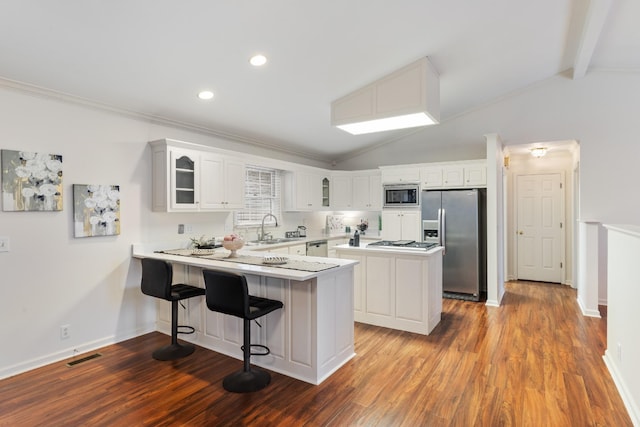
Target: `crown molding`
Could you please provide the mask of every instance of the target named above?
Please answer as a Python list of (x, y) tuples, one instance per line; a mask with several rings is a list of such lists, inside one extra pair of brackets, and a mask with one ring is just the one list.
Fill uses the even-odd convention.
[(330, 164), (331, 158), (323, 157), (316, 154), (287, 147), (283, 147), (274, 142), (270, 142), (212, 128), (188, 122), (181, 121), (161, 116), (144, 113), (107, 104), (81, 97), (38, 86), (0, 77), (0, 88), (12, 90), (43, 98), (50, 99), (118, 115), (155, 124), (168, 126), (209, 136), (216, 137), (243, 144), (303, 158), (316, 162)]

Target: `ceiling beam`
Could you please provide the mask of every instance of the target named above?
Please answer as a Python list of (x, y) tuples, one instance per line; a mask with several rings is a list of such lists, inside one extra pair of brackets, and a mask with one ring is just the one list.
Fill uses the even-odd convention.
[(578, 79), (585, 76), (593, 55), (594, 50), (596, 46), (605, 23), (612, 4), (612, 0), (590, 0), (583, 25), (579, 44), (574, 62), (573, 71), (573, 79)]

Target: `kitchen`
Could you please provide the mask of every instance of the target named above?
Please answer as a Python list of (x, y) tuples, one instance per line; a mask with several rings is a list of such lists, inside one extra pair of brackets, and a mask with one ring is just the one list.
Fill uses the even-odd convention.
[[(637, 92), (639, 81), (634, 74), (591, 70), (579, 80), (551, 72), (523, 84), (521, 90), (483, 98), (491, 101), (449, 116), (443, 123), (426, 131), (400, 135), (388, 144), (352, 154), (342, 154), (333, 161), (304, 153), (291, 147), (279, 148), (261, 138), (232, 138), (233, 132), (203, 127), (113, 108), (111, 102), (92, 103), (89, 96), (76, 97), (65, 95), (65, 88), (30, 80), (27, 74), (3, 73), (1, 101), (3, 149), (55, 150), (65, 156), (65, 210), (41, 214), (0, 212), (1, 235), (11, 237), (0, 257), (3, 283), (11, 284), (1, 310), (12, 322), (3, 322), (2, 335), (13, 344), (0, 355), (2, 377), (154, 330), (155, 314), (154, 303), (139, 294), (139, 269), (131, 260), (131, 242), (176, 241), (178, 224), (186, 224), (194, 236), (223, 236), (233, 231), (233, 220), (226, 212), (169, 213), (152, 211), (152, 168), (147, 141), (169, 138), (306, 165), (316, 169), (367, 170), (383, 165), (460, 161), (487, 158), (489, 186), (502, 181), (503, 156), (485, 145), (487, 132), (499, 132), (501, 140), (491, 147), (512, 148), (543, 140), (552, 148), (557, 139), (576, 138), (580, 144), (578, 218), (595, 223), (631, 223), (638, 218), (638, 204), (621, 189), (624, 183), (637, 182), (637, 146), (632, 143), (636, 130), (630, 112), (638, 110), (638, 99), (627, 94)], [(75, 239), (71, 230), (70, 184), (94, 180), (117, 183), (123, 187), (121, 236), (96, 239)], [(326, 213), (288, 212), (281, 219), (282, 231), (296, 230), (300, 224), (310, 230), (323, 230)], [(606, 244), (591, 244), (581, 237), (575, 260), (595, 247), (596, 261), (606, 249)], [(601, 270), (595, 282), (595, 304), (587, 299), (592, 310), (607, 298)], [(149, 63), (176, 72), (176, 63), (166, 68), (166, 61), (144, 62), (144, 76), (129, 79), (138, 83), (149, 77)], [(30, 20), (11, 18), (33, 34), (52, 25), (40, 25), (29, 31), (26, 24), (40, 23), (35, 12)], [(397, 54), (379, 51), (383, 46), (405, 46), (405, 41), (396, 43), (376, 43), (376, 58)], [(492, 73), (499, 79), (526, 74), (520, 70), (507, 69)], [(14, 40), (24, 33), (7, 22), (5, 40)], [(488, 264), (494, 278), (501, 278), (502, 265), (496, 259)], [(363, 210), (354, 215), (354, 222), (366, 217), (372, 226), (378, 221)], [(34, 71), (67, 61), (53, 60), (29, 67)], [(477, 35), (490, 30), (490, 16), (485, 15)], [(248, 85), (251, 79), (244, 75), (241, 82), (247, 93), (259, 93)], [(70, 338), (60, 339), (59, 326), (69, 325)], [(491, 247), (499, 260), (507, 256), (497, 243)], [(258, 119), (268, 108), (260, 105), (250, 116)], [(50, 75), (81, 76), (92, 72), (59, 72)], [(489, 207), (498, 211), (495, 195), (487, 194)], [(389, 21), (404, 22), (415, 14), (407, 13)], [(498, 290), (489, 298), (499, 306), (502, 295)], [(386, 69), (368, 70), (374, 78)], [(135, 25), (148, 20), (148, 9)], [(77, 58), (94, 58), (84, 50)], [(496, 214), (496, 226), (507, 220)], [(180, 96), (162, 96), (177, 103)], [(71, 21), (57, 28), (74, 28)], [(33, 47), (23, 49), (23, 53), (39, 51)], [(297, 99), (282, 103), (298, 106)], [(470, 69), (474, 61), (462, 60)], [(321, 139), (310, 146), (322, 147)], [(575, 276), (573, 285), (582, 289)], [(359, 149), (343, 141), (342, 146)], [(548, 9), (542, 22), (548, 23)], [(77, 29), (77, 35), (91, 29)], [(509, 40), (503, 35), (493, 40)], [(50, 37), (38, 37), (41, 43)], [(105, 65), (100, 70), (114, 70)], [(111, 65), (128, 61), (112, 61)]]

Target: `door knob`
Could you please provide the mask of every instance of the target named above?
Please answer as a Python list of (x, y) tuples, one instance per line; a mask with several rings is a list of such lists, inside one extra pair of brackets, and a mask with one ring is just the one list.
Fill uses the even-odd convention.
[(518, 233), (519, 235), (523, 235), (523, 231), (519, 231)]

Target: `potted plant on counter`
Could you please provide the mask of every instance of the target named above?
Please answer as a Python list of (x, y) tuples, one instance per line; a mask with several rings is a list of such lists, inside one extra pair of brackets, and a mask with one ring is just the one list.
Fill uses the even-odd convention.
[(216, 247), (215, 238), (206, 238), (204, 235), (199, 238), (190, 238), (192, 246), (196, 249), (213, 249)]

